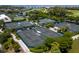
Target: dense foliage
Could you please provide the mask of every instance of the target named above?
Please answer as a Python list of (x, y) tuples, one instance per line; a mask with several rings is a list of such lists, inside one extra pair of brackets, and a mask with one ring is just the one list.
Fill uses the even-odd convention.
[(47, 27), (45, 28), (54, 27), (54, 24), (52, 23), (48, 23), (43, 26)]
[(60, 7), (56, 7), (52, 8), (52, 7), (48, 9), (49, 13), (49, 15), (61, 17), (67, 16), (66, 15), (67, 12), (66, 9)]
[(18, 51), (20, 47), (18, 44), (19, 43), (14, 42), (12, 36), (10, 34), (12, 31), (13, 30), (5, 29), (4, 32), (0, 33), (0, 43), (2, 46), (3, 51), (8, 52), (12, 51), (13, 52), (18, 52)]
[(4, 23), (1, 19), (0, 21), (0, 28), (3, 28), (4, 24)]

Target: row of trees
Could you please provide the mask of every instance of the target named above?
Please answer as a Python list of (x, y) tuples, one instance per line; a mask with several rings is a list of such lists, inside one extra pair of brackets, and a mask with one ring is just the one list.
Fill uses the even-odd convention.
[(39, 20), (43, 18), (47, 18), (48, 17), (47, 14), (39, 10), (35, 10), (27, 12), (26, 11), (26, 15), (29, 16), (29, 20), (32, 21), (33, 21), (36, 22), (34, 21), (38, 22)]
[(29, 16), (29, 20), (34, 21), (39, 21), (39, 19), (48, 18), (53, 19), (59, 21), (64, 21), (65, 18), (67, 13), (70, 13), (68, 12), (67, 11), (67, 10), (63, 8), (59, 7), (51, 7), (47, 9), (46, 10), (45, 8), (46, 12), (39, 10), (33, 10), (26, 12), (26, 16)]
[(72, 16), (67, 16), (67, 19), (71, 21), (70, 22), (74, 21), (74, 22), (78, 23), (79, 19), (79, 16), (76, 17)]
[(48, 9), (48, 12), (50, 16), (54, 16), (61, 17), (65, 17), (67, 12), (67, 10), (63, 8), (59, 7), (52, 7)]
[(49, 8), (48, 10), (48, 14), (51, 16), (49, 17), (58, 21), (62, 21), (67, 20), (78, 22), (79, 21), (79, 17), (77, 16), (78, 17), (73, 16), (69, 16), (69, 15), (73, 15), (73, 13), (68, 11), (70, 9), (67, 9), (59, 7), (55, 7), (53, 8)]
[(76, 22), (79, 21), (79, 17), (74, 17), (76, 16), (72, 17), (74, 16), (68, 16), (70, 13), (72, 15), (74, 13), (69, 12), (68, 9), (60, 7), (51, 7), (46, 9), (45, 8), (46, 12), (38, 10), (32, 10), (28, 12), (26, 12), (26, 15), (29, 16), (29, 20), (34, 21), (39, 21), (39, 19), (44, 18), (48, 18), (58, 21), (62, 22), (62, 21), (66, 20), (70, 20), (71, 21), (75, 20)]

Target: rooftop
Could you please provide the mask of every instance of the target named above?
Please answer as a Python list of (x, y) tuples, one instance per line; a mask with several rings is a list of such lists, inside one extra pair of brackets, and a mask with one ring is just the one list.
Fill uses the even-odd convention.
[(47, 23), (52, 22), (52, 23), (56, 21), (49, 19), (41, 19), (40, 21), (39, 19), (39, 24)]

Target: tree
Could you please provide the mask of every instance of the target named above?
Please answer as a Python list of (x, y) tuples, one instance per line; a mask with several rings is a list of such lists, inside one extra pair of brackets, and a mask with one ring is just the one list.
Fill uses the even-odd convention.
[(7, 39), (11, 37), (10, 32), (10, 30), (4, 30), (4, 32), (0, 34), (0, 43), (2, 44), (7, 41)]
[[(69, 51), (72, 47), (72, 45), (73, 39), (72, 41), (71, 36), (67, 36), (63, 35), (65, 36), (55, 38), (47, 37), (47, 39), (46, 39), (44, 44), (50, 49), (48, 49), (50, 52), (51, 48), (53, 49), (57, 48), (55, 47), (53, 48), (51, 44), (54, 44), (52, 43), (57, 42), (59, 45), (60, 52), (64, 53), (65, 51), (65, 53)], [(52, 51), (53, 51), (53, 50), (52, 49)]]
[(67, 19), (71, 21), (74, 21), (75, 19), (75, 17), (71, 16), (67, 16)]
[(30, 51), (37, 53), (47, 52), (48, 51), (48, 47), (43, 44), (43, 45), (35, 47), (36, 48), (30, 48)]
[(53, 53), (59, 53), (60, 51), (59, 47), (59, 43), (55, 42), (54, 41), (51, 45), (51, 48), (50, 52)]
[(70, 37), (74, 35), (74, 33), (67, 31), (68, 32), (64, 32), (64, 37)]
[(20, 45), (19, 47), (18, 43), (14, 42), (13, 45), (13, 49), (14, 47), (15, 52), (19, 52)]
[(12, 46), (12, 38), (10, 38), (3, 44), (3, 48), (6, 50), (10, 48), (14, 48)]
[(40, 10), (32, 10), (28, 12), (26, 12), (27, 16), (29, 16), (29, 20), (32, 21), (37, 22), (41, 19), (46, 18), (48, 18), (48, 14), (44, 12), (43, 12)]
[(45, 26), (46, 28), (53, 27), (55, 25), (52, 23), (47, 23)]
[(51, 43), (55, 42), (55, 39), (51, 37), (46, 37), (44, 44), (49, 48), (50, 51), (51, 48)]
[(71, 37), (68, 37), (64, 36), (59, 38), (57, 39), (59, 39), (58, 42), (60, 45), (60, 50), (62, 53), (66, 53), (71, 49), (73, 40), (72, 41)]
[(8, 51), (14, 50), (12, 51), (17, 52), (19, 50), (20, 46), (15, 42), (14, 42), (12, 38), (8, 38), (8, 39), (3, 45), (3, 49), (7, 51), (10, 50)]
[(76, 24), (77, 22), (78, 24), (79, 18), (79, 17), (75, 17)]
[(2, 44), (7, 41), (5, 35), (0, 34), (0, 44)]
[(62, 27), (57, 31), (60, 32), (67, 32), (68, 31), (68, 27), (66, 26)]
[(0, 28), (2, 28), (4, 24), (3, 20), (0, 20)]
[(68, 43), (66, 42), (62, 42), (60, 45), (60, 51), (64, 53), (68, 52), (67, 46), (68, 48)]

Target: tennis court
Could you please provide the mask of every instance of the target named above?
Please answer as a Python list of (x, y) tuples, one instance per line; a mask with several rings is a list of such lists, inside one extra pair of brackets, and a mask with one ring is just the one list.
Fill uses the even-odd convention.
[(60, 23), (56, 23), (55, 26), (60, 28), (63, 27), (67, 26), (69, 29), (69, 31), (74, 32), (79, 32), (79, 25), (74, 23), (62, 22)]
[(58, 37), (63, 35), (59, 34), (58, 34), (54, 32), (47, 29), (42, 28), (38, 27), (35, 27), (35, 28), (27, 30), (28, 29), (18, 30), (17, 33), (21, 38), (25, 44), (29, 47), (35, 47), (43, 43), (46, 37)]
[(21, 22), (17, 22), (7, 23), (5, 25), (6, 28), (11, 29), (17, 29), (26, 27), (33, 26), (33, 23), (25, 21)]

